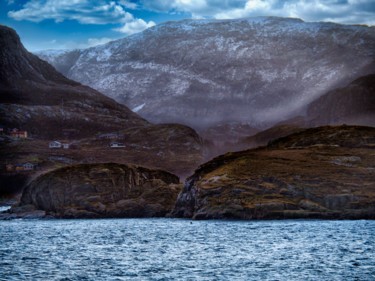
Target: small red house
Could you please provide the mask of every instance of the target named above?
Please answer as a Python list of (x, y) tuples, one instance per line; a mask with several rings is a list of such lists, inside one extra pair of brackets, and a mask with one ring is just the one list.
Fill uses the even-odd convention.
[(10, 132), (10, 136), (14, 138), (20, 138), (25, 139), (29, 136), (28, 135), (27, 131), (17, 130), (19, 129), (14, 129)]

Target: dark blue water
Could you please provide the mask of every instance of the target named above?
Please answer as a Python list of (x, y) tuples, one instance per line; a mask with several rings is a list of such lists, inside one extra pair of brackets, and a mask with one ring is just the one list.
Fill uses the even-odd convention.
[(122, 219), (120, 220), (28, 220), (0, 221), (0, 280), (238, 280), (375, 280), (375, 221), (196, 221), (165, 219)]

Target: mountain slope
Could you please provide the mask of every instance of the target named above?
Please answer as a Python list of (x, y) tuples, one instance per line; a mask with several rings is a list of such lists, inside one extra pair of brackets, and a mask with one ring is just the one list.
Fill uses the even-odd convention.
[(173, 214), (178, 217), (186, 217), (200, 219), (217, 219), (221, 218), (252, 219), (313, 218), (338, 219), (346, 219), (375, 218), (375, 156), (374, 152), (375, 142), (375, 128), (355, 126), (340, 126), (334, 127), (326, 126), (301, 131), (279, 139), (272, 142), (266, 147), (222, 155), (200, 166), (191, 177), (187, 179), (185, 186), (178, 198)]
[[(134, 163), (152, 168), (165, 169), (176, 173), (181, 176), (190, 173), (202, 160), (204, 152), (203, 142), (197, 132), (187, 126), (175, 124), (154, 125), (145, 120), (125, 106), (90, 88), (65, 77), (48, 64), (26, 50), (14, 30), (0, 25), (0, 129), (0, 193), (11, 193), (22, 188), (22, 184), (39, 173), (59, 167), (73, 164), (110, 162), (123, 163)], [(29, 138), (19, 139), (11, 137), (9, 131), (14, 128), (27, 131)], [(70, 145), (68, 149), (50, 149), (49, 143), (56, 140)], [(34, 165), (37, 169), (19, 172), (15, 167), (27, 163)], [(109, 145), (115, 141), (121, 143), (120, 148), (114, 148)], [(13, 166), (9, 172), (6, 168), (6, 164)]]
[(182, 122), (197, 128), (206, 128), (214, 125), (238, 122), (262, 129), (302, 113), (305, 106), (329, 90), (342, 85), (362, 75), (375, 72), (375, 27), (342, 25), (331, 23), (307, 23), (297, 19), (269, 17), (232, 20), (188, 20), (161, 24), (138, 34), (100, 46), (84, 50), (68, 52), (58, 55), (38, 53), (40, 57), (46, 59), (67, 76), (97, 89), (136, 110), (144, 117), (157, 122)]
[(0, 113), (3, 126), (23, 128), (27, 129), (30, 133), (45, 137), (55, 137), (61, 135), (62, 129), (78, 129), (80, 136), (91, 135), (99, 131), (111, 131), (131, 127), (148, 125), (147, 121), (135, 114), (126, 107), (90, 88), (68, 79), (59, 73), (51, 66), (26, 50), (15, 31), (5, 26), (0, 26), (0, 43), (2, 47), (0, 51)]

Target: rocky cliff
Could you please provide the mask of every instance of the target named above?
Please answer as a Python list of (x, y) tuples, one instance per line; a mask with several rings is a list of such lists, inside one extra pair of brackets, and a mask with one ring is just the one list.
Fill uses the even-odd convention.
[(50, 216), (64, 218), (88, 218), (111, 217), (162, 217), (171, 211), (180, 190), (179, 180), (177, 176), (160, 170), (153, 170), (131, 165), (107, 163), (108, 164), (90, 164), (65, 167), (45, 174), (30, 183), (24, 191), (19, 206), (11, 208), (10, 213), (14, 216), (22, 216), (36, 214), (40, 216)]
[(224, 218), (243, 219), (323, 218), (336, 219), (344, 219), (375, 218), (375, 129), (370, 127), (342, 126), (338, 127), (319, 127), (298, 132), (271, 142), (267, 147), (222, 155), (203, 165), (187, 180), (183, 190), (179, 196), (173, 212), (173, 216), (200, 219), (220, 219)]
[(129, 37), (90, 49), (59, 53), (38, 53), (40, 57), (47, 60), (66, 75), (75, 80), (87, 84), (135, 110), (142, 116), (156, 122), (180, 122), (200, 129), (223, 124), (244, 123), (254, 128), (263, 129), (293, 116), (303, 113), (305, 106), (330, 90), (346, 84), (362, 75), (375, 72), (375, 27), (344, 25), (329, 23), (308, 23), (298, 19), (269, 17), (257, 17), (253, 18), (232, 20), (187, 20), (161, 24)]

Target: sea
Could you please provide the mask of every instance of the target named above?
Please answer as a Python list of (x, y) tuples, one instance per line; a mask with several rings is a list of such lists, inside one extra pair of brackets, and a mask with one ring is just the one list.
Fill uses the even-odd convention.
[(375, 221), (359, 220), (355, 221), (313, 220), (227, 221), (195, 221), (179, 219), (111, 219), (89, 220), (32, 220), (21, 219), (8, 221), (0, 221), (0, 280), (143, 280), (310, 280), (375, 280)]

